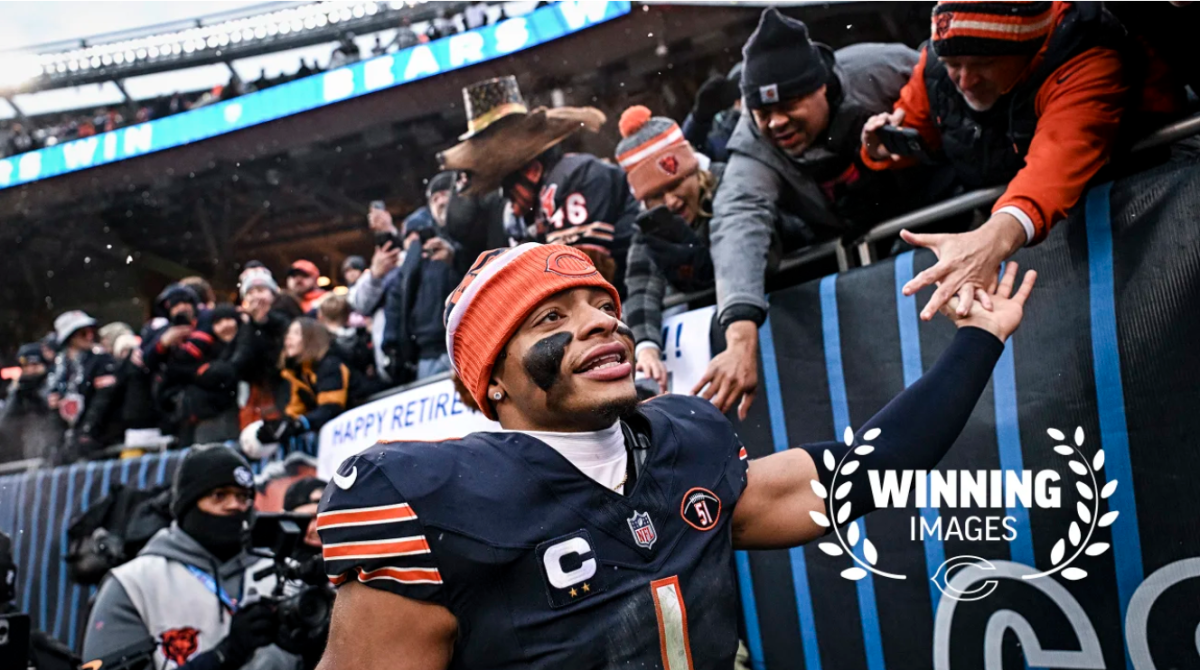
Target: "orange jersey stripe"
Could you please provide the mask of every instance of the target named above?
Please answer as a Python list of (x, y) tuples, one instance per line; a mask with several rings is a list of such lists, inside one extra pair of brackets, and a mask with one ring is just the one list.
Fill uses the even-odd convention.
[(401, 538), (373, 541), (325, 544), (323, 548), (323, 556), (326, 561), (357, 559), (368, 559), (430, 553), (430, 548), (424, 535)]
[[(444, 583), (437, 568), (410, 568), (404, 569), (387, 567), (367, 572), (360, 568), (356, 568), (358, 581), (365, 582), (380, 579), (387, 579), (401, 583), (410, 584), (440, 584)], [(330, 581), (335, 585), (340, 585), (350, 579), (349, 574), (330, 576)]]
[(744, 460), (748, 458), (747, 450), (744, 446), (740, 448), (739, 453), (739, 459)]
[(395, 505), (339, 511), (324, 512), (318, 515), (317, 530), (341, 527), (367, 525), (411, 520), (418, 518), (407, 502)]

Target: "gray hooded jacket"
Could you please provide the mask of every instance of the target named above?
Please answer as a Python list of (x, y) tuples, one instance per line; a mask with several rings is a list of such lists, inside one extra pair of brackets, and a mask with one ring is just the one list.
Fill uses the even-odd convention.
[(858, 160), (862, 123), (873, 114), (891, 110), (917, 61), (918, 53), (904, 45), (867, 43), (847, 47), (829, 54), (841, 91), (840, 101), (832, 105), (825, 139), (794, 159), (759, 134), (751, 113), (743, 113), (728, 144), (730, 157), (715, 203), (710, 236), (721, 325), (748, 318), (761, 324), (767, 308), (763, 286), (769, 255), (774, 259), (818, 240), (847, 232), (852, 228), (836, 203), (832, 204), (817, 182), (834, 166)]
[[(255, 582), (251, 575), (270, 562), (243, 552), (222, 564), (174, 522), (156, 534), (134, 559), (112, 570), (101, 586), (89, 618), (83, 646), (84, 661), (101, 658), (149, 638), (174, 643), (171, 651), (160, 645), (155, 653), (153, 668), (175, 668), (179, 659), (188, 661), (213, 648), (228, 635), (231, 617), (217, 596), (185, 566), (193, 566), (210, 575), (216, 572), (222, 589), (240, 602), (252, 600), (255, 593), (266, 597), (274, 586), (274, 575)], [(300, 659), (273, 646), (261, 648), (242, 668), (250, 670), (297, 670)]]

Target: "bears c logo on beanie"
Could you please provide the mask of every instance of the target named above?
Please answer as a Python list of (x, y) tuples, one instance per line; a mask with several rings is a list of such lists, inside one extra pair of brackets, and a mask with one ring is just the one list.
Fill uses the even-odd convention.
[(615, 288), (603, 278), (589, 257), (577, 248), (552, 244), (525, 243), (517, 247), (484, 252), (475, 262), (459, 286), (447, 299), (445, 317), (447, 350), (454, 371), (486, 417), (496, 419), (486, 398), (486, 392), (497, 357), (533, 309), (544, 300), (561, 291), (583, 287), (599, 288), (609, 292), (620, 314), (620, 300)]
[(649, 109), (639, 104), (626, 109), (621, 116), (619, 127), (622, 137), (615, 150), (618, 163), (626, 172), (626, 177), (634, 197), (643, 201), (647, 196), (665, 191), (700, 169), (700, 162), (694, 150), (684, 137), (682, 130), (675, 121), (667, 117), (653, 116)]
[(565, 252), (555, 252), (547, 257), (545, 271), (568, 277), (587, 277), (598, 273), (597, 269), (586, 256), (582, 260), (578, 254)]

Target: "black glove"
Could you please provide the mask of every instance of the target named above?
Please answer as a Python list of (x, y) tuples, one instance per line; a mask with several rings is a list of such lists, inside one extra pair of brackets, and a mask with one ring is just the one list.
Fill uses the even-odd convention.
[(705, 81), (697, 91), (692, 112), (693, 118), (697, 123), (706, 123), (710, 121), (720, 112), (732, 106), (739, 96), (738, 84), (718, 74)]
[(259, 601), (238, 610), (232, 617), (229, 635), (219, 643), (217, 648), (222, 656), (222, 668), (237, 668), (245, 664), (258, 648), (272, 644), (275, 639), (278, 626), (278, 622), (273, 603), (266, 601)]
[(269, 444), (278, 443), (288, 438), (305, 433), (309, 430), (307, 423), (303, 418), (297, 418), (283, 417), (285, 418), (264, 420), (262, 425), (258, 430), (256, 434), (257, 439), (263, 444)]
[(262, 424), (257, 431), (256, 436), (259, 442), (263, 444), (271, 444), (276, 443), (280, 440), (276, 436), (277, 431), (279, 431), (282, 421), (278, 419), (264, 419)]
[(237, 371), (234, 365), (227, 361), (214, 361), (206, 367), (202, 373), (196, 379), (197, 386), (209, 390), (216, 390), (231, 389), (237, 386)]
[(651, 235), (644, 235), (644, 242), (651, 257), (668, 282), (677, 290), (684, 293), (690, 293), (710, 289), (715, 283), (714, 272), (709, 248), (698, 242), (686, 243), (669, 242)]

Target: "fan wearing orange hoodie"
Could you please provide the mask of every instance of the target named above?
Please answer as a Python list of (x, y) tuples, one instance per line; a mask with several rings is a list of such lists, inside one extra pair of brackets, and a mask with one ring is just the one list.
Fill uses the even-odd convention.
[(1079, 199), (1088, 183), (1108, 159), (1127, 107), (1135, 103), (1128, 84), (1133, 74), (1121, 55), (1129, 46), (1119, 24), (1105, 11), (1085, 8), (1070, 2), (939, 2), (932, 13), (931, 38), (892, 112), (874, 116), (863, 126), (861, 155), (866, 166), (877, 171), (917, 164), (917, 157), (893, 155), (882, 143), (878, 131), (886, 125), (915, 128), (929, 153), (950, 163), (963, 185), (971, 189), (1008, 184), (986, 224), (963, 234), (901, 234), (905, 242), (934, 250), (940, 261), (902, 287), (906, 296), (936, 282), (940, 286), (920, 314), (927, 321), (954, 295), (959, 296), (959, 313), (967, 313), (976, 297), (990, 307), (985, 290), (995, 286), (1000, 263), (1023, 246), (1041, 242)]

